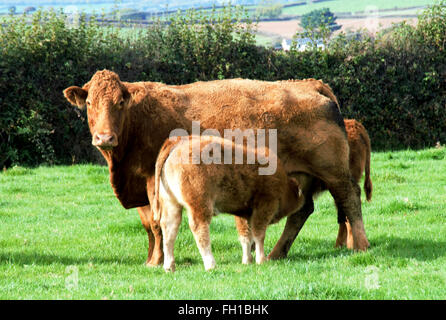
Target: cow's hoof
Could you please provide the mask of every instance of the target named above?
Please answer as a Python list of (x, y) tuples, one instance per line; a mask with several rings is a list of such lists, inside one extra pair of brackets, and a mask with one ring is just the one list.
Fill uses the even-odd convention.
[(159, 266), (163, 264), (163, 261), (158, 259), (149, 259), (145, 262), (145, 266), (150, 267), (155, 267)]
[(159, 265), (155, 264), (151, 264), (153, 263), (150, 261), (146, 261), (144, 265), (147, 267), (156, 267)]
[(347, 245), (346, 244), (346, 243), (342, 241), (336, 240), (334, 247), (337, 248), (341, 248)]
[(367, 239), (362, 239), (359, 241), (355, 242), (353, 247), (354, 251), (367, 251), (367, 250), (370, 246), (370, 245)]
[[(352, 230), (353, 250), (356, 251), (366, 251), (370, 246), (369, 241), (368, 241), (362, 225), (358, 226), (360, 227), (355, 226)], [(348, 238), (348, 245), (351, 241)]]
[(267, 256), (267, 260), (276, 260), (283, 259), (287, 257), (287, 253), (282, 251), (278, 251), (278, 252), (273, 251)]

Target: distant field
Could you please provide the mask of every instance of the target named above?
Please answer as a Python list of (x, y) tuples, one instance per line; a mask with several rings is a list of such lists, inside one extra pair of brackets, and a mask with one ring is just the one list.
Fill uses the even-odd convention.
[[(177, 273), (167, 275), (162, 268), (147, 268), (143, 264), (147, 256), (147, 237), (135, 209), (125, 211), (114, 196), (110, 186), (107, 167), (87, 165), (11, 169), (0, 173), (0, 299), (442, 299), (446, 298), (446, 148), (428, 150), (373, 153), (371, 175), (374, 187), (373, 200), (362, 204), (365, 226), (371, 246), (366, 253), (354, 253), (346, 249), (333, 248), (337, 232), (337, 220), (333, 199), (326, 193), (317, 200), (315, 213), (311, 216), (291, 248), (288, 258), (280, 261), (269, 261), (262, 265), (241, 265), (242, 252), (232, 216), (223, 214), (214, 218), (211, 225), (212, 246), (217, 264), (215, 271), (206, 273), (185, 216), (181, 225), (175, 249)], [(285, 226), (282, 221), (267, 230), (265, 249), (270, 252)]]
[[(273, 41), (272, 39), (278, 37), (291, 39), (296, 32), (304, 30), (300, 26), (300, 20), (273, 21), (267, 21), (259, 22), (258, 26), (258, 30), (260, 34), (260, 39), (259, 44), (264, 44)], [(366, 28), (371, 32), (375, 32), (381, 29), (390, 27), (392, 24), (401, 22), (404, 20), (411, 24), (415, 24), (417, 20), (416, 18), (398, 18), (394, 17), (390, 18), (378, 18), (373, 20), (361, 19), (337, 19), (337, 22), (342, 28), (335, 33), (341, 32), (354, 31), (359, 29)]]
[(386, 0), (334, 0), (332, 1), (306, 4), (307, 5), (284, 8), (282, 14), (285, 15), (302, 15), (316, 9), (329, 8), (333, 12), (355, 12), (369, 10), (374, 10), (374, 6), (379, 9), (406, 8), (416, 6), (423, 6), (433, 4), (435, 0), (396, 0), (392, 1)]

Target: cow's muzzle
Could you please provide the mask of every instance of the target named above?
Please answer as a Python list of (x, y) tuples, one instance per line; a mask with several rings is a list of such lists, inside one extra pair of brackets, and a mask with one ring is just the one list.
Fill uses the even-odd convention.
[(118, 144), (118, 139), (116, 135), (117, 134), (101, 133), (95, 133), (93, 136), (92, 144), (97, 147), (105, 150), (110, 149), (117, 146)]

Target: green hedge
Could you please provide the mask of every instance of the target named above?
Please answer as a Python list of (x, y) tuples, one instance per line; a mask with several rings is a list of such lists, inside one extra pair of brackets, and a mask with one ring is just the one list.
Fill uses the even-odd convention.
[(85, 113), (70, 106), (63, 97), (62, 90), (72, 84), (80, 85), (88, 81), (96, 70), (107, 68), (115, 71), (126, 81), (160, 81), (171, 84), (181, 84), (195, 81), (238, 77), (269, 80), (306, 78), (311, 77), (322, 79), (331, 85), (339, 99), (344, 116), (361, 120), (369, 131), (374, 149), (420, 148), (446, 142), (446, 49), (446, 3), (442, 1), (421, 14), (417, 27), (401, 24), (377, 39), (349, 40), (344, 36), (337, 37), (326, 51), (311, 50), (306, 52), (280, 52), (256, 46), (252, 31), (254, 24), (246, 20), (246, 11), (228, 8), (205, 16), (195, 11), (171, 17), (168, 24), (158, 21), (145, 28), (105, 26), (92, 17), (81, 16), (75, 23), (61, 12), (37, 12), (31, 16), (7, 17), (0, 27), (0, 166), (51, 164), (98, 161), (98, 154), (91, 146)]

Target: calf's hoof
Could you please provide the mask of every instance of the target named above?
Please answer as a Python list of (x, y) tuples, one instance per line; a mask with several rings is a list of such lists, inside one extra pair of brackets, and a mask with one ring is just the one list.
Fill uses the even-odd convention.
[(166, 273), (172, 273), (176, 271), (175, 264), (174, 264), (170, 266), (164, 266), (164, 269)]
[(253, 257), (254, 256), (250, 255), (247, 257), (243, 257), (242, 260), (242, 264), (247, 265), (251, 264), (253, 261)]
[(265, 257), (261, 258), (256, 260), (256, 264), (260, 265), (261, 264), (265, 263), (267, 260)]
[(209, 271), (215, 269), (216, 265), (215, 260), (211, 259), (213, 260), (208, 260), (204, 261), (204, 263), (205, 271)]

